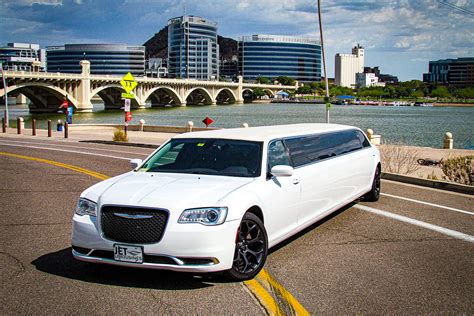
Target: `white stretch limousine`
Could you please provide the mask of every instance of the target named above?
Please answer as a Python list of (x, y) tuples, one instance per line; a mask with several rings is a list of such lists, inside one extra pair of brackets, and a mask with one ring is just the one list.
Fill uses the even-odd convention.
[(329, 124), (296, 124), (290, 125), (229, 129), (182, 134), (171, 139), (143, 161), (135, 159), (131, 161), (134, 170), (94, 185), (82, 193), (73, 216), (72, 253), (75, 258), (84, 261), (137, 267), (196, 272), (224, 271), (227, 277), (237, 280), (251, 279), (263, 268), (269, 248), (291, 236), (345, 205), (361, 197), (373, 201), (378, 200), (380, 192), (380, 159), (378, 150), (372, 146), (361, 129), (349, 126)]

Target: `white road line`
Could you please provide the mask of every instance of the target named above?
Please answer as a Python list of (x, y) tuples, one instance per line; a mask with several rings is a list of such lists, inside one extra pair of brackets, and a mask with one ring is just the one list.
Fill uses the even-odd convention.
[(466, 214), (470, 215), (474, 215), (474, 212), (471, 212), (459, 209), (441, 205), (431, 203), (413, 199), (389, 194), (385, 193), (381, 193), (381, 195), (394, 198), (400, 199), (408, 201), (426, 205), (449, 210)]
[(355, 208), (372, 213), (390, 218), (407, 223), (424, 228), (435, 231), (448, 236), (473, 243), (474, 243), (474, 236), (473, 236), (456, 231), (424, 222), (414, 219), (385, 211), (373, 208), (363, 205), (358, 204), (353, 206)]
[[(133, 154), (147, 156), (150, 154), (123, 151), (110, 149), (104, 149), (92, 147), (80, 146), (65, 145), (59, 144), (54, 143), (54, 146), (70, 148), (83, 149), (99, 150), (100, 151), (114, 152), (126, 154)], [(15, 141), (10, 139), (6, 141), (9, 143), (28, 144), (35, 145), (50, 145), (46, 143), (30, 142)], [(0, 140), (0, 145), (2, 142), (2, 140)]]
[(51, 148), (36, 146), (28, 146), (16, 144), (11, 144), (3, 142), (0, 143), (2, 145), (15, 147), (28, 148), (39, 149), (56, 151), (74, 153), (82, 154), (87, 155), (97, 156), (111, 158), (125, 160), (130, 160), (133, 158), (115, 156), (102, 154), (85, 152), (68, 150), (63, 149)]

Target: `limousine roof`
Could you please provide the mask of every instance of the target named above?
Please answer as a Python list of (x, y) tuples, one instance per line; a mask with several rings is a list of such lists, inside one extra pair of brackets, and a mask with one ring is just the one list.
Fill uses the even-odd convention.
[(302, 124), (281, 125), (269, 126), (265, 126), (245, 128), (235, 128), (215, 130), (195, 132), (180, 134), (172, 138), (215, 138), (241, 140), (256, 141), (267, 141), (278, 138), (315, 134), (349, 129), (353, 129), (354, 127), (346, 125), (319, 123), (306, 123)]

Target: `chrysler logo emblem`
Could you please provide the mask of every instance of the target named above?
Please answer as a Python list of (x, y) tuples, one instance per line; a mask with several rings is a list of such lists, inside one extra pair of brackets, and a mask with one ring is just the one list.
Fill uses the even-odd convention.
[(153, 215), (142, 215), (138, 214), (134, 215), (135, 214), (117, 213), (113, 213), (115, 216), (127, 219), (137, 220), (144, 219), (148, 219), (153, 218)]

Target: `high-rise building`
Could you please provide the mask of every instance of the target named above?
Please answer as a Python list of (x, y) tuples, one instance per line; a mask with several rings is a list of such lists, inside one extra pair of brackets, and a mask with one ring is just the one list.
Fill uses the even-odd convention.
[(47, 47), (47, 68), (49, 73), (50, 72), (81, 73), (82, 69), (79, 63), (82, 60), (87, 60), (91, 63), (90, 74), (101, 74), (124, 75), (130, 72), (134, 75), (140, 76), (144, 76), (145, 72), (145, 46), (131, 46), (120, 44), (67, 44), (63, 46), (53, 46)]
[(217, 23), (197, 16), (182, 16), (168, 20), (168, 71), (170, 77), (187, 79), (208, 80), (218, 80), (219, 76), (219, 46), (217, 42)]
[(2, 64), (3, 69), (13, 71), (32, 71), (34, 66), (33, 62), (39, 62), (39, 69), (35, 70), (43, 70), (45, 67), (45, 50), (40, 48), (39, 44), (19, 43), (8, 43), (7, 46), (0, 48), (0, 61)]
[(352, 54), (336, 54), (335, 59), (335, 85), (354, 88), (356, 85), (356, 73), (364, 73), (364, 48), (358, 44), (352, 48)]
[(287, 76), (302, 82), (317, 82), (321, 80), (321, 46), (319, 41), (311, 39), (298, 37), (266, 35), (253, 35), (239, 38), (238, 45), (239, 71), (243, 78), (249, 80), (254, 80), (260, 76), (267, 77), (271, 79), (280, 76)]
[(466, 87), (470, 87), (474, 86), (474, 57), (465, 57), (467, 58), (447, 59), (429, 62), (429, 72), (424, 74), (423, 75), (423, 81), (429, 83), (440, 83)]

